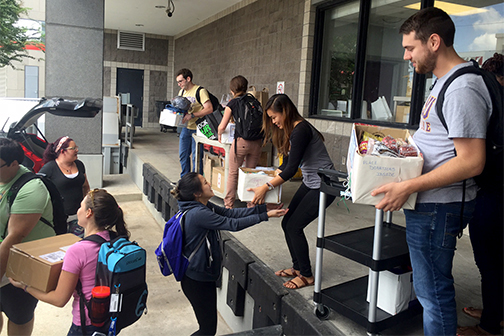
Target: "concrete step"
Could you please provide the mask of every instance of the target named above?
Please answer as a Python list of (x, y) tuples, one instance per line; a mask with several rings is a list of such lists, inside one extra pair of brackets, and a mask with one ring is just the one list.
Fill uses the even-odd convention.
[(113, 195), (118, 202), (125, 202), (142, 200), (142, 192), (136, 185), (128, 174), (112, 174), (108, 175), (103, 175), (103, 188)]

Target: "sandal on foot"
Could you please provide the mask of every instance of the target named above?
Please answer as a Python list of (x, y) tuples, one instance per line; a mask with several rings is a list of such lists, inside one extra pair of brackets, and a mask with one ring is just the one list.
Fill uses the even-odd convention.
[[(314, 282), (310, 283), (308, 281), (304, 276), (300, 275), (299, 275), (293, 279), (288, 281), (283, 284), (283, 286), (289, 289), (299, 289), (307, 286), (311, 286), (314, 285)], [(301, 283), (297, 283), (293, 281), (297, 279), (301, 279)]]
[(285, 277), (295, 277), (299, 275), (300, 274), (299, 271), (298, 271), (293, 268), (289, 268), (291, 269), (286, 269), (280, 270), (276, 272), (275, 273), (276, 276)]
[(492, 335), (484, 330), (478, 325), (474, 326), (458, 327), (457, 330), (457, 336), (481, 336)]
[(464, 307), (462, 310), (462, 312), (471, 317), (479, 320), (480, 318), (481, 320), (482, 310), (483, 309), (480, 309), (472, 307)]

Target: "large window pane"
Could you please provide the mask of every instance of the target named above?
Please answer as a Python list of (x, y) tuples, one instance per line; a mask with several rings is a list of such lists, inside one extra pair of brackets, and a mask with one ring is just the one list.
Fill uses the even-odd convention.
[(366, 65), (361, 118), (366, 119), (380, 120), (392, 122), (407, 123), (409, 118), (413, 76), (414, 70), (410, 63), (403, 60), (404, 50), (402, 46), (402, 37), (399, 33), (399, 29), (402, 24), (410, 15), (414, 14), (415, 10), (404, 7), (413, 3), (413, 1), (399, 1), (373, 0), (369, 22), (366, 52)]
[(324, 15), (324, 24), (322, 48), (320, 81), (319, 86), (318, 108), (317, 114), (329, 116), (346, 117), (350, 117), (350, 109), (352, 94), (352, 89), (355, 66), (355, 57), (357, 41), (359, 1), (353, 1), (353, 2), (338, 6), (326, 11)]

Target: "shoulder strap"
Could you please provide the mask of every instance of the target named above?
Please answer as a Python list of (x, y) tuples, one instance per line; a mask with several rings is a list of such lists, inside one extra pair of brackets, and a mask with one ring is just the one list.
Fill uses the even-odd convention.
[[(9, 217), (10, 215), (10, 210), (20, 189), (28, 182), (36, 178), (41, 178), (40, 176), (31, 172), (26, 172), (15, 181), (7, 193), (7, 199), (9, 207)], [(54, 229), (52, 224), (47, 220), (41, 216), (40, 221)], [(2, 238), (5, 238), (7, 233), (8, 224), (7, 224), (3, 233), (2, 234)]]
[(202, 105), (200, 95), (201, 88), (202, 89), (205, 87), (199, 86), (197, 89), (196, 93), (196, 97), (195, 97), (199, 104)]
[(40, 177), (31, 172), (26, 172), (16, 180), (10, 188), (7, 194), (8, 201), (9, 205), (9, 207), (11, 207), (20, 189), (28, 182), (35, 178), (39, 178)]
[(482, 76), (482, 72), (477, 62), (471, 59), (473, 66), (466, 66), (454, 72), (446, 81), (440, 91), (437, 98), (436, 105), (436, 112), (440, 120), (447, 132), (448, 132), (448, 127), (442, 111), (446, 91), (451, 83), (457, 78), (463, 74), (472, 73), (477, 75)]
[[(208, 229), (204, 236), (190, 255), (189, 254), (188, 261), (190, 262), (196, 253), (200, 248), (206, 239), (208, 235)], [(182, 217), (180, 219), (180, 223), (184, 239), (185, 241), (185, 235), (184, 237), (185, 231), (185, 227), (184, 229), (185, 223), (184, 218), (185, 214), (190, 210), (187, 210), (182, 213)], [(185, 247), (185, 243), (184, 241), (184, 245)]]

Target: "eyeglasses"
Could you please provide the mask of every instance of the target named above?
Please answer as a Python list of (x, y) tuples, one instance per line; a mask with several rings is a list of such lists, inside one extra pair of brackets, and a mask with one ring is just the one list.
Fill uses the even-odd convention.
[(77, 150), (80, 148), (77, 146), (73, 147), (68, 147), (65, 149), (72, 150)]
[(183, 80), (177, 80), (178, 85), (179, 84), (187, 80), (185, 79), (181, 79)]

